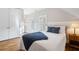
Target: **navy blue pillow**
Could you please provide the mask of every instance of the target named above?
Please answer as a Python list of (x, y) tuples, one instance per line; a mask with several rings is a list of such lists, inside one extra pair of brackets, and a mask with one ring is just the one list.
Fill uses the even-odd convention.
[(48, 27), (48, 28), (47, 32), (56, 33), (58, 34), (60, 30), (60, 27)]

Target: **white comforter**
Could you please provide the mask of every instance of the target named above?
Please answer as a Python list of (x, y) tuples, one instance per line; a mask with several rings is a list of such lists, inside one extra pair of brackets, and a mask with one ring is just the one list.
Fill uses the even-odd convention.
[[(29, 51), (64, 51), (65, 50), (66, 38), (65, 34), (64, 33), (60, 34), (58, 34), (47, 32), (43, 32), (44, 34), (48, 36), (48, 40), (44, 40), (36, 41), (33, 43), (29, 49)], [(21, 49), (26, 50), (22, 41), (21, 42)]]
[(43, 32), (44, 34), (48, 36), (48, 40), (44, 40), (36, 41), (32, 44), (29, 50), (30, 51), (64, 51), (65, 49), (66, 40), (66, 36), (63, 34), (58, 34), (46, 32)]

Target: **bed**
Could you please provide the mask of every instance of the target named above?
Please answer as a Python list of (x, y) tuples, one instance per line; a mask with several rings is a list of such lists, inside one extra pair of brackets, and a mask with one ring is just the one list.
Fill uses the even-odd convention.
[[(65, 26), (60, 26), (60, 33), (59, 34), (47, 32), (42, 31), (42, 33), (43, 33), (48, 36), (48, 40), (42, 40), (36, 41), (30, 46), (29, 51), (64, 51), (65, 49), (66, 39), (65, 30)], [(23, 48), (25, 49), (24, 46)]]

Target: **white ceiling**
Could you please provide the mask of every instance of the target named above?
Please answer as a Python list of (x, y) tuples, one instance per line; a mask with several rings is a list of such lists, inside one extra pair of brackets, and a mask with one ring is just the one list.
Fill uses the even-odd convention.
[[(67, 14), (72, 16), (72, 15), (77, 18), (79, 18), (79, 8), (60, 8), (62, 11), (63, 13), (63, 11), (67, 13)], [(37, 11), (39, 11), (44, 9), (46, 8), (23, 8), (24, 10), (24, 14), (27, 15), (28, 15)]]
[(74, 16), (75, 17), (79, 18), (79, 8), (63, 8), (61, 9), (68, 13)]
[(45, 8), (24, 8), (24, 14), (27, 15), (28, 15), (37, 11), (39, 11)]

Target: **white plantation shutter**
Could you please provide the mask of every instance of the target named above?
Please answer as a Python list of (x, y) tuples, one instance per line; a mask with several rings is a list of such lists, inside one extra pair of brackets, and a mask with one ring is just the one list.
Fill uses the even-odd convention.
[(47, 16), (45, 15), (43, 16), (41, 16), (36, 19), (34, 18), (30, 18), (26, 20), (25, 25), (25, 29), (26, 27), (25, 32), (36, 32), (41, 31), (45, 31), (47, 26), (46, 27), (47, 21)]

